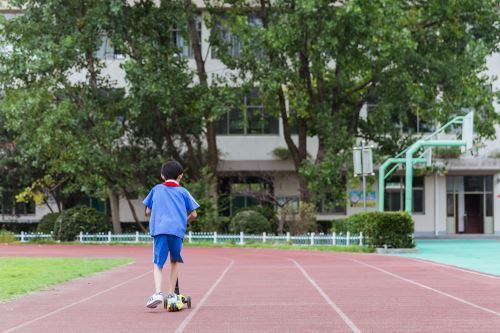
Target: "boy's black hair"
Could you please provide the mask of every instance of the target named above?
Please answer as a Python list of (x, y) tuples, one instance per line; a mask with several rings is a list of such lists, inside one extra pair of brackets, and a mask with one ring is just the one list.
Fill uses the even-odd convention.
[(162, 166), (161, 171), (161, 175), (166, 179), (177, 179), (183, 172), (183, 168), (181, 164), (175, 160), (169, 160)]

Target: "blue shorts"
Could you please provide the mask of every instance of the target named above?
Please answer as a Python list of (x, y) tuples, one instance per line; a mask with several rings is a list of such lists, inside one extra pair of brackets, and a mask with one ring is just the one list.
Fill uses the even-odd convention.
[(182, 247), (182, 238), (174, 235), (161, 234), (159, 235), (153, 236), (154, 253), (154, 257), (153, 261), (159, 268), (163, 268), (168, 256), (170, 251), (170, 261), (183, 263), (183, 260), (180, 254)]

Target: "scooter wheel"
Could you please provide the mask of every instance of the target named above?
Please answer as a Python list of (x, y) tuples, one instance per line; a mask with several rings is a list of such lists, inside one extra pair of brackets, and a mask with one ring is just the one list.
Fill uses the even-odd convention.
[(187, 298), (187, 306), (189, 310), (191, 307), (191, 298), (189, 295)]

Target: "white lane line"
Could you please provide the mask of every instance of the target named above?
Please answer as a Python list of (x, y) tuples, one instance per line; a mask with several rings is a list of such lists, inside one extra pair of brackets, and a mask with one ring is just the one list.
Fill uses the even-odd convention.
[(13, 327), (7, 330), (3, 331), (3, 333), (9, 333), (31, 324), (40, 320), (48, 317), (63, 311), (69, 308), (74, 306), (85, 302), (91, 299), (103, 294), (120, 287), (131, 282), (141, 278), (153, 272), (149, 271), (145, 273), (125, 281), (119, 284), (104, 290), (75, 302), (69, 304), (65, 306), (53, 311), (16, 326)]
[(224, 277), (226, 273), (227, 273), (234, 263), (234, 260), (231, 260), (231, 262), (221, 274), (197, 305), (189, 314), (183, 321), (176, 330), (175, 333), (179, 333), (183, 332), (183, 331), (190, 322), (212, 293)]
[(438, 290), (426, 285), (407, 278), (405, 278), (397, 274), (390, 272), (378, 267), (353, 259), (351, 259), (355, 262), (383, 273), (412, 284), (428, 290), (432, 291), (441, 295), (452, 299), (456, 301), (470, 306), (483, 311), (487, 312), (496, 316), (500, 317), (500, 313), (491, 309), (478, 305), (458, 297), (442, 291)]
[(319, 293), (349, 327), (353, 332), (357, 333), (361, 333), (361, 331), (350, 319), (329, 297), (309, 275), (305, 270), (298, 262), (293, 259), (290, 259), (297, 267), (303, 274), (306, 278), (316, 289)]
[(400, 257), (403, 258), (410, 259), (423, 263), (442, 267), (446, 268), (460, 271), (489, 278), (494, 279), (500, 279), (500, 276), (497, 276), (479, 272), (463, 269), (459, 267), (451, 265), (438, 263), (433, 261), (424, 259), (407, 257)]

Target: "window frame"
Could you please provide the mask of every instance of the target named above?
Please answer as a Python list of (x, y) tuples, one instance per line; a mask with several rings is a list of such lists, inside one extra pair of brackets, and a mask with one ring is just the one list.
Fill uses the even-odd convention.
[[(243, 103), (241, 108), (232, 109), (224, 114), (221, 118), (217, 120), (216, 131), (216, 135), (229, 136), (269, 136), (280, 136), (280, 126), (279, 124), (280, 118), (276, 116), (267, 114), (266, 118), (266, 108), (264, 104), (251, 103), (249, 102), (256, 99), (249, 97), (249, 93), (243, 95)], [(249, 110), (260, 110), (260, 128), (260, 132), (256, 133), (255, 132), (249, 133), (250, 125), (250, 120)], [(242, 131), (239, 133), (231, 127), (231, 113), (235, 112), (243, 113), (242, 124)], [(266, 121), (271, 121), (275, 121), (274, 126), (267, 126), (270, 130), (266, 133)], [(224, 123), (224, 133), (222, 133), (222, 128), (218, 127), (220, 123)]]
[[(384, 191), (384, 211), (403, 211), (405, 207), (405, 176), (400, 175), (390, 177), (390, 179), (385, 182)], [(425, 215), (426, 210), (425, 199), (426, 195), (425, 190), (425, 176), (416, 176), (413, 181), (415, 182), (415, 178), (422, 178), (422, 185), (418, 186), (412, 185), (412, 214)], [(418, 191), (422, 193), (422, 211), (415, 211), (415, 192)], [(399, 210), (392, 209), (390, 206), (392, 206), (392, 202), (391, 197), (387, 194), (392, 193), (396, 193), (399, 192)], [(396, 183), (395, 178), (397, 178), (399, 183), (399, 188), (393, 188), (387, 189), (387, 185), (390, 183)]]

